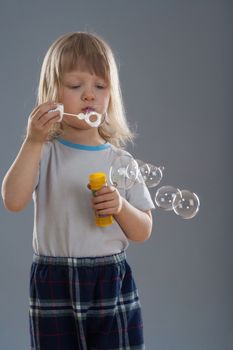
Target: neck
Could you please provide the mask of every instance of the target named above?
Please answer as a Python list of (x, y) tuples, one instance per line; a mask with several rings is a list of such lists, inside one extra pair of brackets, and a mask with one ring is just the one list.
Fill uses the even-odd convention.
[(80, 144), (85, 145), (96, 146), (102, 144), (106, 142), (100, 135), (97, 128), (92, 128), (84, 130), (80, 129), (76, 129), (74, 130), (70, 128), (64, 127), (63, 132), (60, 137), (71, 142)]

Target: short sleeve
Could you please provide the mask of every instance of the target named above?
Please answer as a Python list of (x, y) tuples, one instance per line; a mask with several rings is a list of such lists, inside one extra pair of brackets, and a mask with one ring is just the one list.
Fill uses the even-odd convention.
[(150, 193), (147, 187), (144, 182), (136, 182), (131, 188), (126, 191), (126, 198), (129, 203), (138, 209), (143, 211), (147, 211), (155, 208), (154, 204), (151, 197)]
[[(155, 206), (152, 200), (150, 193), (140, 172), (139, 173), (137, 179), (134, 183), (130, 188), (126, 189), (127, 187), (123, 189), (123, 188), (119, 189), (120, 194), (132, 205), (136, 208), (143, 211), (147, 211), (153, 209), (155, 209)], [(129, 159), (134, 159), (132, 155), (128, 152), (124, 150), (112, 146), (114, 153), (112, 164), (118, 159), (122, 157), (122, 161), (123, 167), (131, 160)], [(127, 185), (131, 185), (130, 182), (132, 181), (126, 181)], [(119, 160), (119, 162), (117, 165), (121, 164)]]

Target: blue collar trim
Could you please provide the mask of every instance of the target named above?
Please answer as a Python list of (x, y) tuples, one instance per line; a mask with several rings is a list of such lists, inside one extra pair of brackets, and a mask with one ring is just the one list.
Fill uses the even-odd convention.
[(61, 143), (66, 146), (77, 149), (89, 151), (100, 151), (106, 149), (110, 147), (110, 143), (101, 144), (96, 146), (86, 145), (79, 144), (71, 142), (70, 141), (59, 138), (57, 138), (57, 141)]

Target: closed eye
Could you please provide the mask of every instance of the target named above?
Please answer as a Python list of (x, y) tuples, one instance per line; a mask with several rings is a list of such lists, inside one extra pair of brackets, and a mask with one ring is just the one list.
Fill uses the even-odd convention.
[(103, 85), (96, 84), (98, 85), (95, 86), (99, 89), (105, 89), (105, 86)]

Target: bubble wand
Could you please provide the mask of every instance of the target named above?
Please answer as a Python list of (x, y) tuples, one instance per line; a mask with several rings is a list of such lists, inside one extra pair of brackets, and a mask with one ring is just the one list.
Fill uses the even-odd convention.
[[(49, 111), (52, 112), (59, 111), (60, 115), (59, 123), (60, 122), (61, 122), (63, 118), (63, 115), (73, 116), (79, 119), (79, 120), (83, 120), (92, 127), (98, 127), (101, 123), (102, 118), (102, 114), (98, 113), (93, 109), (91, 108), (87, 108), (85, 113), (82, 113), (76, 114), (64, 112), (64, 105), (62, 104), (58, 104), (56, 109), (53, 109)], [(92, 120), (91, 117), (95, 116), (95, 120)]]

